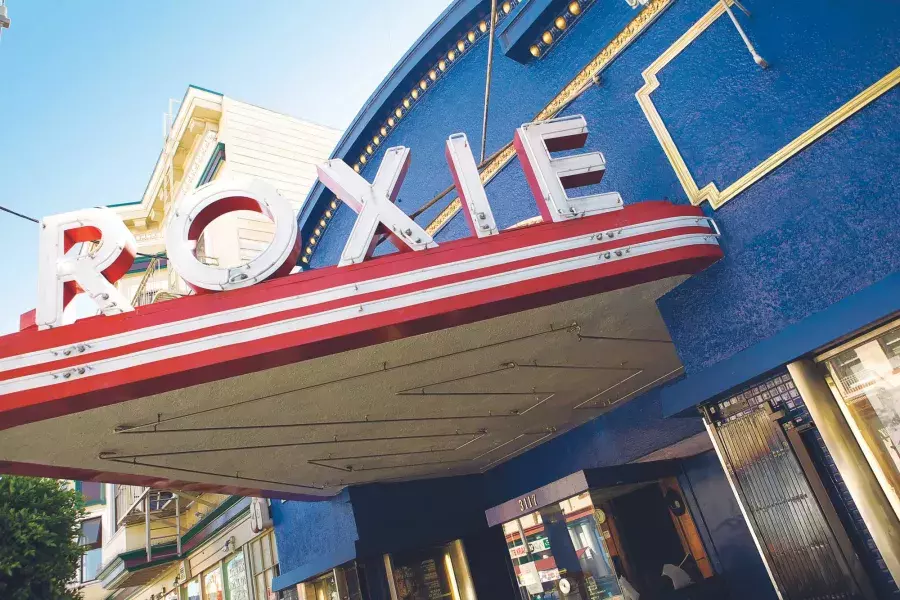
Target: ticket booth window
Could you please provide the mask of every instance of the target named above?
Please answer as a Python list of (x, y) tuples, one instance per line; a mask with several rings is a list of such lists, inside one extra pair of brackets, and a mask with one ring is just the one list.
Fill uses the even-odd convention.
[(547, 506), (502, 525), (521, 595), (526, 600), (548, 600), (562, 598), (577, 600), (600, 600), (610, 598), (621, 598), (621, 592), (601, 527), (606, 518), (601, 511), (595, 510), (589, 493), (585, 492), (571, 498)]

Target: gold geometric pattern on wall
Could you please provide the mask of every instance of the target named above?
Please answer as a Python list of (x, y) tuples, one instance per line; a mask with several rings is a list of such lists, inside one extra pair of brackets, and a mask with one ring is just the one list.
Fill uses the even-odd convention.
[(660, 85), (657, 74), (695, 40), (714, 22), (726, 12), (724, 0), (719, 0), (710, 10), (652, 63), (643, 73), (645, 83), (636, 94), (636, 98), (651, 126), (691, 203), (696, 206), (707, 200), (715, 210), (741, 193), (857, 112), (900, 83), (900, 67), (896, 68), (773, 154), (723, 190), (719, 190), (713, 181), (700, 188), (695, 180), (651, 99), (651, 95)]
[[(536, 116), (533, 121), (541, 121), (553, 118), (557, 115), (592, 84), (594, 76), (609, 64), (654, 22), (659, 15), (675, 1), (673, 0), (652, 0), (582, 69)], [(480, 172), (480, 177), (483, 184), (487, 183), (512, 161), (516, 154), (511, 141), (497, 153)], [(434, 235), (460, 211), (461, 205), (459, 198), (455, 198), (425, 229), (430, 235)]]

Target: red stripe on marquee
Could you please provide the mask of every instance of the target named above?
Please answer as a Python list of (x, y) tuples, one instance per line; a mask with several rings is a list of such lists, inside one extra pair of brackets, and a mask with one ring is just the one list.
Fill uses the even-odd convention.
[(82, 355), (76, 355), (58, 360), (0, 372), (0, 381), (92, 363), (113, 357), (224, 333), (232, 332), (354, 305), (367, 303), (452, 284), (513, 271), (519, 269), (576, 257), (604, 252), (651, 241), (667, 239), (678, 235), (710, 233), (706, 227), (682, 227), (588, 245), (578, 248), (550, 253), (530, 258), (439, 277), (349, 297), (247, 319), (237, 319), (228, 323), (194, 330), (174, 335), (156, 338)]
[(627, 206), (621, 210), (559, 223), (548, 222), (525, 228), (509, 230), (484, 238), (466, 238), (449, 242), (423, 252), (397, 253), (375, 258), (356, 265), (318, 269), (270, 280), (251, 287), (220, 293), (207, 294), (138, 307), (135, 311), (118, 315), (89, 317), (66, 326), (41, 331), (27, 330), (0, 337), (0, 359), (50, 348), (62, 347), (138, 329), (313, 292), (337, 286), (371, 280), (400, 273), (592, 233), (673, 217), (705, 217), (698, 207), (673, 205), (664, 201), (648, 201)]
[(0, 399), (1, 429), (121, 402), (202, 383), (218, 380), (455, 326), (669, 277), (697, 272), (722, 257), (721, 248), (710, 245), (695, 245), (667, 250), (528, 280), (491, 289), (479, 291), (321, 326), (214, 349), (190, 355), (148, 363), (115, 372), (7, 395)]

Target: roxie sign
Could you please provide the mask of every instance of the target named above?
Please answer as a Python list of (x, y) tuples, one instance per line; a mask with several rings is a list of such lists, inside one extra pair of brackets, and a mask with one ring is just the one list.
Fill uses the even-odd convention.
[[(226, 179), (203, 186), (174, 206), (165, 234), (167, 256), (181, 277), (198, 293), (237, 289), (291, 273), (301, 251), (297, 225), (290, 204), (270, 185), (260, 180)], [(102, 314), (115, 314), (132, 310), (131, 304), (113, 285), (129, 270), (136, 255), (136, 243), (132, 234), (111, 210), (94, 208), (44, 218), (40, 239), (39, 290), (35, 321), (41, 329), (64, 325), (64, 309), (78, 291), (85, 291), (97, 304)], [(526, 124), (515, 131), (515, 147), (544, 221), (562, 221), (623, 208), (622, 200), (616, 192), (569, 198), (565, 189), (598, 183), (604, 174), (605, 160), (599, 151), (553, 159), (550, 152), (583, 147), (587, 136), (587, 124), (581, 115)], [(372, 254), (379, 234), (384, 233), (400, 251), (421, 250), (438, 246), (431, 236), (394, 203), (410, 163), (410, 149), (403, 147), (388, 148), (372, 183), (368, 182), (337, 158), (317, 167), (319, 180), (358, 215), (340, 259), (339, 266), (361, 263)], [(217, 217), (239, 209), (264, 213), (275, 225), (274, 239), (261, 254), (242, 267), (226, 268), (201, 263), (195, 255), (196, 244), (205, 227)], [(454, 134), (446, 142), (446, 156), (471, 232), (481, 238), (499, 233), (466, 136)], [(71, 257), (67, 253), (76, 242), (99, 242), (94, 252)]]
[[(553, 158), (551, 152), (582, 147), (588, 131), (581, 116), (523, 125), (515, 134), (516, 149), (544, 220), (542, 224), (499, 232), (464, 135), (450, 136), (446, 154), (474, 236), (438, 244), (392, 203), (410, 160), (407, 148), (389, 149), (373, 182), (369, 183), (337, 159), (320, 166), (320, 179), (359, 215), (337, 265), (286, 276), (297, 258), (297, 226), (286, 202), (265, 183), (227, 180), (201, 187), (174, 208), (166, 234), (167, 254), (182, 277), (199, 292), (233, 290), (227, 294), (203, 293), (133, 310), (112, 285), (130, 266), (136, 244), (124, 225), (108, 211), (94, 210), (44, 219), (41, 243), (39, 330), (33, 327), (6, 337), (0, 345), (0, 430), (39, 420), (228, 379), (239, 383), (241, 375), (321, 359), (448, 328), (466, 328), (475, 322), (701, 270), (722, 257), (714, 224), (696, 207), (653, 201), (624, 205), (616, 193), (569, 198), (565, 189), (599, 181), (605, 167), (602, 155), (595, 153)], [(275, 239), (265, 251), (248, 264), (231, 270), (199, 263), (192, 250), (202, 230), (214, 217), (239, 208), (264, 212), (276, 223)], [(109, 317), (80, 320), (61, 328), (63, 306), (80, 287), (89, 293)], [(385, 232), (402, 251), (367, 261), (378, 233)], [(88, 256), (69, 257), (63, 252), (76, 242), (99, 240), (99, 246)]]

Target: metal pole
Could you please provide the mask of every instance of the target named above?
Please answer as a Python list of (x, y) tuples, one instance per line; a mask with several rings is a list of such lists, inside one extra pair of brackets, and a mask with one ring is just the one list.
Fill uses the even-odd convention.
[(145, 496), (145, 537), (147, 561), (150, 562), (152, 557), (151, 544), (150, 514), (150, 498), (151, 490), (148, 489)]
[(491, 4), (488, 53), (486, 76), (485, 87), (481, 151), (479, 163), (484, 162), (486, 149), (486, 141), (488, 118), (492, 64), (494, 40), (495, 28), (497, 16), (497, 0), (492, 0)]
[(177, 556), (180, 557), (182, 553), (182, 544), (180, 522), (180, 496), (177, 494), (175, 494), (176, 525), (176, 536), (177, 552)]
[(723, 4), (730, 18), (744, 42), (748, 50), (751, 54), (754, 60), (761, 68), (766, 69), (769, 65), (758, 53), (741, 26), (727, 1), (723, 0)]

